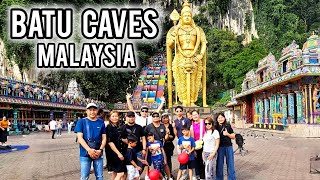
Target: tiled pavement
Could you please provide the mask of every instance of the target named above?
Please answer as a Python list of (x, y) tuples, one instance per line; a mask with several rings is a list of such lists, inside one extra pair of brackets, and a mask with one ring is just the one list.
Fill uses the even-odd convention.
[[(313, 180), (320, 179), (320, 174), (309, 174), (310, 162), (310, 157), (320, 153), (320, 138), (316, 139), (304, 138), (293, 138), (285, 134), (281, 134), (266, 132), (242, 130), (236, 130), (243, 133), (246, 140), (245, 149), (250, 151), (245, 157), (238, 154), (235, 155), (235, 162), (237, 179), (242, 180)], [(1, 174), (0, 179), (7, 180), (40, 180), (59, 179), (74, 180), (79, 179), (79, 150), (78, 145), (74, 142), (75, 138), (75, 134), (64, 134), (56, 139), (51, 139), (51, 134), (41, 132), (23, 136), (13, 136), (9, 137), (9, 143), (13, 145), (21, 145), (25, 144), (30, 146), (28, 150), (8, 153), (0, 154), (0, 170)], [(177, 169), (178, 165), (176, 156), (173, 156), (174, 168)], [(105, 170), (105, 180), (110, 178)], [(95, 179), (93, 173), (89, 179)]]

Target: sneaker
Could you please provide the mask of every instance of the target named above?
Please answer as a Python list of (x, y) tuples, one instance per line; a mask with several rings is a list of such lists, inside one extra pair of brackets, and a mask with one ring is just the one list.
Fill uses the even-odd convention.
[(149, 175), (145, 175), (145, 180), (150, 180), (148, 176)]

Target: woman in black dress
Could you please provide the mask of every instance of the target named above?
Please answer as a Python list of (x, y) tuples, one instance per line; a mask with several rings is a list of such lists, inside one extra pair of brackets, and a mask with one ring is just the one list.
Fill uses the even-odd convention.
[(174, 149), (174, 145), (172, 141), (175, 139), (174, 131), (172, 126), (169, 120), (169, 115), (165, 113), (161, 116), (161, 120), (164, 125), (166, 128), (167, 135), (165, 139), (165, 142), (163, 147), (166, 154), (166, 160), (170, 170), (171, 176), (172, 178), (172, 163), (171, 159), (173, 154)]
[(108, 166), (108, 171), (113, 171), (111, 179), (114, 180), (119, 180), (123, 178), (126, 171), (126, 166), (124, 158), (125, 152), (125, 147), (121, 142), (119, 122), (120, 117), (119, 116), (119, 112), (115, 111), (111, 111), (110, 114), (110, 121), (107, 127), (106, 126), (107, 132), (107, 139), (106, 154), (108, 161), (107, 160)]

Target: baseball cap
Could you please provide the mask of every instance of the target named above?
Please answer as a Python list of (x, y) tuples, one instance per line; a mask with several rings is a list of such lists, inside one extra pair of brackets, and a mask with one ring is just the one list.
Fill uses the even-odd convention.
[(135, 113), (133, 111), (129, 111), (127, 114), (127, 117), (134, 116), (135, 118)]
[(87, 103), (86, 109), (88, 109), (92, 107), (93, 107), (97, 109), (98, 108), (96, 104), (94, 103), (89, 103), (88, 105)]
[(153, 112), (152, 114), (152, 118), (155, 114), (156, 115), (160, 116), (161, 115), (157, 112)]
[(149, 110), (147, 109), (150, 109), (146, 106), (141, 106), (140, 111), (143, 109)]

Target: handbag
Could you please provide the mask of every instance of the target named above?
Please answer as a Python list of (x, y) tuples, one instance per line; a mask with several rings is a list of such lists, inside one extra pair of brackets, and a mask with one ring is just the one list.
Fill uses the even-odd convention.
[(203, 148), (203, 142), (202, 137), (203, 139), (202, 135), (203, 137), (203, 120), (201, 120), (200, 125), (200, 139), (195, 142), (195, 146), (196, 144), (195, 149), (196, 150), (198, 150)]
[[(99, 150), (101, 145), (101, 141), (97, 141), (93, 140), (92, 139), (90, 136), (90, 129), (88, 123), (86, 122), (90, 120), (87, 119), (85, 120), (86, 124), (87, 136), (86, 140), (85, 140), (88, 146), (93, 149), (98, 150)], [(87, 151), (87, 157), (90, 157), (88, 153)]]

